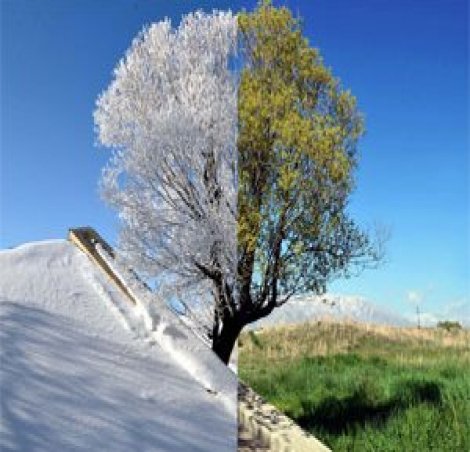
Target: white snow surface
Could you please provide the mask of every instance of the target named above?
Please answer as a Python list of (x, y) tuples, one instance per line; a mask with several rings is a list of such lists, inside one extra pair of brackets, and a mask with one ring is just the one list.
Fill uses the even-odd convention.
[(162, 304), (150, 311), (144, 300), (137, 308), (130, 305), (116, 285), (75, 246), (64, 239), (27, 244), (12, 250), (0, 251), (0, 338), (1, 360), (0, 371), (1, 407), (0, 450), (35, 450), (192, 451), (213, 451), (236, 450), (237, 432), (236, 405), (237, 377)]
[(187, 325), (173, 312), (169, 309), (165, 302), (149, 292), (135, 274), (121, 266), (98, 245), (97, 251), (132, 295), (138, 304), (130, 310), (126, 301), (120, 310), (123, 321), (140, 336), (151, 342), (156, 342), (164, 350), (171, 354), (172, 358), (177, 362), (207, 389), (218, 394), (230, 413), (237, 410), (237, 399), (233, 397), (233, 387), (237, 385), (237, 380), (233, 372), (227, 372), (226, 366), (221, 366), (221, 362), (195, 332)]

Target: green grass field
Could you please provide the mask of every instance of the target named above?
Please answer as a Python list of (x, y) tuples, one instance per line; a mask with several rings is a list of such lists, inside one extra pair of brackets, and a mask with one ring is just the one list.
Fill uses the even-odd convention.
[(239, 376), (262, 396), (279, 408), (335, 451), (419, 451), (470, 452), (470, 334), (469, 330), (451, 331), (432, 329), (400, 328), (317, 322), (299, 326), (274, 328), (255, 333), (242, 333), (239, 342)]

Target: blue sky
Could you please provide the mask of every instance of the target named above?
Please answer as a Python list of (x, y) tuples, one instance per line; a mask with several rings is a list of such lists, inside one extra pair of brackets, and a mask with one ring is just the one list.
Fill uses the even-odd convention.
[[(367, 133), (360, 144), (361, 158), (356, 190), (351, 201), (350, 211), (365, 226), (378, 222), (390, 226), (392, 236), (388, 244), (387, 263), (378, 270), (368, 271), (355, 279), (334, 282), (332, 291), (358, 294), (402, 312), (412, 311), (412, 301), (420, 300), (424, 310), (457, 318), (468, 307), (470, 287), (468, 108), (468, 9), (466, 0), (287, 0), (276, 4), (286, 4), (304, 19), (304, 30), (313, 45), (320, 48), (326, 63), (355, 95), (366, 118)], [(200, 8), (205, 10), (253, 8), (255, 1), (71, 0), (1, 0), (1, 211), (0, 248), (11, 247), (27, 241), (65, 237), (70, 226), (92, 225), (114, 244), (117, 231), (116, 215), (98, 198), (97, 183), (101, 170), (109, 156), (109, 152), (95, 147), (92, 114), (96, 97), (110, 82), (112, 69), (144, 25), (170, 16), (176, 24), (184, 13)]]

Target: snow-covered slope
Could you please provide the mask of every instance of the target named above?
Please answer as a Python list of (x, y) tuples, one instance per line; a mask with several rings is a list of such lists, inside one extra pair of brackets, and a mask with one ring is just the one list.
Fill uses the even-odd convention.
[[(236, 376), (220, 362), (171, 316), (146, 312), (146, 305), (135, 308), (129, 307), (121, 292), (85, 255), (69, 242), (59, 240), (24, 245), (15, 249), (0, 252), (1, 380), (1, 411), (0, 450), (86, 450), (141, 451), (236, 450)], [(152, 320), (151, 328), (142, 328), (143, 319), (148, 315)]]
[(275, 309), (268, 317), (260, 320), (251, 326), (255, 328), (280, 324), (292, 324), (323, 319), (337, 320), (341, 321), (346, 320), (368, 323), (402, 326), (409, 325), (409, 321), (405, 318), (393, 312), (381, 307), (379, 307), (361, 297), (329, 294), (321, 296), (310, 295), (298, 296), (293, 298), (287, 303), (279, 308)]
[[(101, 245), (97, 244), (95, 248), (97, 252), (104, 260), (135, 300), (137, 306), (132, 306), (127, 302), (122, 302), (115, 297), (108, 304), (119, 309), (120, 316), (124, 323), (140, 337), (151, 342), (155, 342), (165, 351), (171, 354), (173, 360), (177, 362), (208, 390), (219, 394), (230, 412), (235, 411), (237, 402), (233, 395), (232, 389), (237, 383), (233, 372), (227, 372), (226, 366), (221, 365), (220, 361), (196, 332), (186, 324), (182, 320), (175, 312), (171, 311), (165, 302), (150, 292), (146, 287), (137, 277), (135, 273), (125, 268), (109, 255)], [(103, 294), (103, 298), (109, 299), (108, 294)]]

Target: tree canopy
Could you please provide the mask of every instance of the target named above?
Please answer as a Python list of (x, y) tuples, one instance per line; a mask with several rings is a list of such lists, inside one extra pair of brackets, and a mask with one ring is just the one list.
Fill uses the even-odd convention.
[[(114, 156), (103, 173), (102, 186), (105, 199), (118, 209), (121, 219), (120, 252), (130, 266), (149, 278), (166, 276), (187, 312), (201, 313), (201, 303), (196, 309), (197, 300), (204, 300), (205, 329), (214, 351), (227, 363), (239, 333), (245, 325), (265, 316), (299, 292), (322, 292), (332, 278), (378, 261), (379, 250), (347, 214), (347, 206), (358, 158), (357, 144), (364, 131), (363, 119), (357, 108), (354, 96), (345, 89), (302, 34), (301, 24), (286, 7), (278, 8), (263, 0), (253, 12), (242, 12), (236, 18), (230, 13), (197, 13), (186, 16), (175, 31), (168, 20), (151, 26), (140, 34), (116, 69), (112, 83), (98, 99), (95, 120), (99, 142), (114, 149)], [(241, 70), (234, 74), (232, 61), (236, 58), (243, 63)]]
[(253, 13), (244, 13), (239, 16), (239, 32), (241, 36), (241, 50), (245, 64), (241, 74), (238, 108), (239, 125), (238, 148), (239, 181), (238, 196), (238, 272), (242, 301), (251, 321), (268, 314), (296, 293), (309, 291), (322, 292), (331, 278), (345, 272), (354, 264), (362, 265), (377, 260), (377, 252), (367, 236), (348, 216), (346, 210), (348, 199), (354, 185), (353, 175), (357, 164), (357, 142), (364, 132), (363, 118), (357, 109), (355, 97), (341, 85), (324, 64), (318, 50), (311, 47), (302, 32), (300, 23), (286, 7), (276, 8), (264, 0)]
[[(113, 157), (103, 172), (101, 187), (103, 198), (118, 210), (121, 221), (119, 248), (121, 258), (144, 277), (163, 281), (184, 305), (188, 299), (192, 307), (199, 298), (199, 310), (208, 307), (216, 296), (221, 298), (220, 287), (230, 289), (235, 285), (236, 259), (236, 216), (237, 176), (236, 172), (237, 94), (236, 81), (227, 65), (235, 50), (237, 34), (237, 19), (230, 13), (219, 12), (211, 15), (196, 13), (184, 17), (179, 27), (173, 30), (169, 20), (153, 24), (134, 39), (132, 45), (114, 71), (114, 79), (98, 100), (94, 117), (100, 143), (114, 149)], [(216, 288), (213, 283), (216, 277), (220, 283)]]

